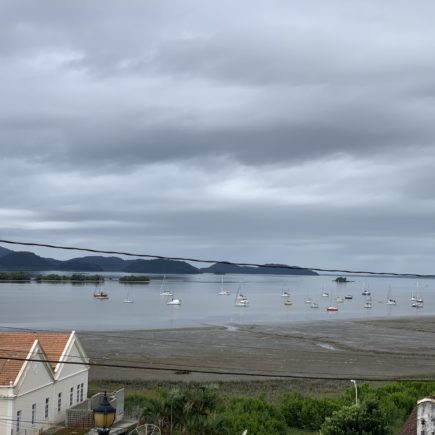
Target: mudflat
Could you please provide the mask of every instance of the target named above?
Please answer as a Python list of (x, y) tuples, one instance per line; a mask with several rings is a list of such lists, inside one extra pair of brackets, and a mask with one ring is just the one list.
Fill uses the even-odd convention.
[(435, 377), (435, 317), (424, 317), (370, 320), (339, 320), (277, 324), (232, 325), (176, 329), (97, 332), (80, 332), (79, 337), (92, 362), (128, 366), (127, 368), (111, 367), (91, 367), (90, 380), (106, 379), (129, 380), (194, 381), (198, 382), (264, 379), (268, 377), (286, 377), (333, 378), (368, 380), (390, 380), (399, 378), (416, 379), (429, 379)]

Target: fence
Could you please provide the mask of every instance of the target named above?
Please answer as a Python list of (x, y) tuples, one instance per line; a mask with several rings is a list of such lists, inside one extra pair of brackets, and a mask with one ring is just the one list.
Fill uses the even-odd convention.
[[(85, 401), (78, 404), (70, 408), (66, 411), (65, 426), (68, 427), (73, 427), (90, 428), (94, 426), (93, 409), (100, 404), (103, 394), (104, 393), (98, 393)], [(124, 389), (121, 389), (113, 393), (107, 395), (110, 403), (116, 410), (115, 423), (123, 419), (124, 415)]]

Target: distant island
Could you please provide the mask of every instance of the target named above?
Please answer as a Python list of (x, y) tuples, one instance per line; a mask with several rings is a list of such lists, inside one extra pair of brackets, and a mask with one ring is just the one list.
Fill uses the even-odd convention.
[(341, 276), (337, 277), (334, 281), (338, 283), (344, 283), (353, 282), (355, 281), (351, 281), (347, 279), (347, 277), (346, 277)]
[[(240, 266), (226, 262), (216, 263), (208, 267), (198, 268), (186, 262), (167, 259), (155, 259), (147, 260), (139, 259), (125, 260), (119, 257), (89, 256), (79, 257), (64, 261), (51, 258), (42, 257), (28, 251), (13, 251), (6, 248), (0, 247), (0, 271), (60, 271), (83, 272), (118, 272), (146, 274), (150, 273), (159, 274), (200, 274), (204, 273), (223, 274), (264, 274), (287, 275), (319, 275), (312, 270), (295, 266), (289, 266), (282, 264), (267, 264), (258, 267), (252, 266)], [(51, 277), (53, 281), (63, 279)]]
[(143, 275), (130, 275), (128, 276), (123, 276), (119, 278), (119, 282), (121, 283), (128, 284), (140, 284), (149, 283), (151, 279), (147, 276)]
[(97, 283), (104, 282), (104, 277), (98, 274), (94, 275), (80, 274), (75, 273), (71, 275), (62, 275), (54, 274), (42, 275), (38, 275), (35, 277), (35, 281), (40, 282), (62, 282), (85, 283), (93, 282)]

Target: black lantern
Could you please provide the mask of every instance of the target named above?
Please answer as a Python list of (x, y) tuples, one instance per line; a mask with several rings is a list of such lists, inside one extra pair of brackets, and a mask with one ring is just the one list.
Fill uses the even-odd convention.
[(110, 431), (110, 429), (113, 424), (115, 420), (116, 414), (116, 409), (109, 403), (106, 392), (104, 392), (104, 396), (101, 400), (99, 405), (93, 409), (95, 425), (99, 434), (100, 435), (107, 435)]

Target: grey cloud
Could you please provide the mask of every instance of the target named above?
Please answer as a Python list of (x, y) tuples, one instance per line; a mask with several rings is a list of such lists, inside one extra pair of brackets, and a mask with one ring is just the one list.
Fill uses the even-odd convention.
[(435, 145), (433, 91), (435, 63), (430, 55), (434, 48), (433, 14), (435, 6), (427, 2), (358, 2), (348, 5), (338, 1), (291, 3), (279, 2), (201, 2), (175, 1), (170, 4), (130, 1), (128, 7), (116, 1), (90, 1), (83, 4), (53, 1), (36, 2), (19, 0), (0, 3), (0, 88), (3, 96), (0, 106), (1, 233), (11, 238), (37, 240), (175, 255), (196, 255), (234, 260), (283, 261), (291, 264), (359, 267), (384, 265), (406, 270), (411, 260), (418, 271), (428, 271), (433, 261), (433, 165)]

